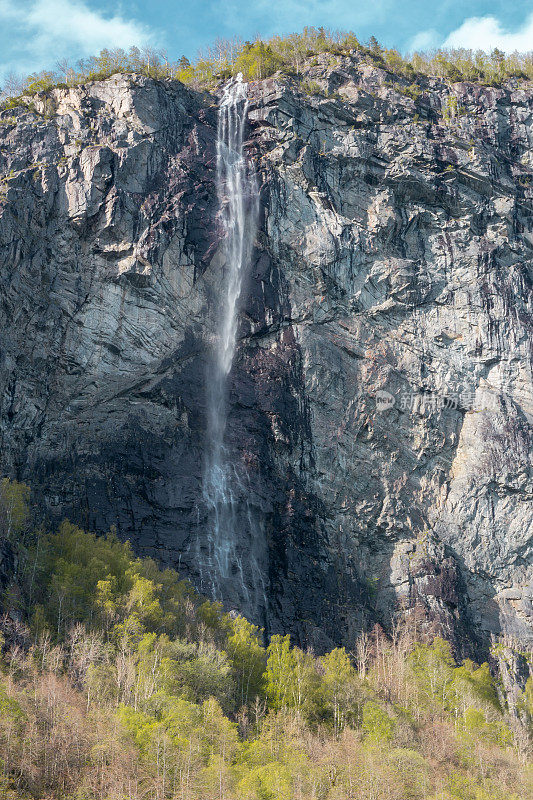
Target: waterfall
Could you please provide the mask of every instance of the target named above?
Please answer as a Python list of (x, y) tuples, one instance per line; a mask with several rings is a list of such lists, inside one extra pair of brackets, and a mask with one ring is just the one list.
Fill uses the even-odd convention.
[[(223, 247), (224, 277), (217, 318), (217, 337), (207, 382), (207, 436), (203, 494), (208, 514), (207, 552), (200, 560), (202, 585), (213, 597), (242, 607), (250, 604), (250, 591), (243, 573), (258, 572), (252, 551), (253, 523), (244, 479), (236, 466), (226, 439), (228, 412), (228, 384), (236, 350), (239, 304), (243, 283), (251, 261), (258, 206), (258, 192), (255, 171), (242, 150), (248, 107), (247, 85), (240, 74), (225, 86), (219, 108), (217, 140), (217, 189), (224, 236)], [(237, 546), (237, 533), (247, 529), (250, 541), (247, 547)]]

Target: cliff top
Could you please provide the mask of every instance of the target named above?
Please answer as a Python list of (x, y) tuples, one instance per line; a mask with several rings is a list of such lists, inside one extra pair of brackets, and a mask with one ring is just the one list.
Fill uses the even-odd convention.
[(21, 98), (34, 96), (55, 88), (65, 88), (107, 78), (117, 73), (142, 74), (152, 78), (181, 82), (198, 89), (212, 90), (233, 75), (241, 72), (247, 80), (260, 80), (278, 74), (302, 80), (318, 66), (335, 66), (339, 60), (349, 59), (353, 64), (382, 70), (393, 81), (407, 81), (413, 94), (433, 81), (452, 83), (467, 81), (474, 84), (494, 87), (531, 85), (533, 78), (533, 54), (506, 54), (496, 49), (489, 53), (467, 50), (440, 50), (403, 56), (397, 50), (385, 48), (373, 37), (364, 46), (352, 32), (331, 32), (325, 29), (308, 27), (302, 33), (244, 42), (240, 40), (217, 40), (216, 44), (193, 62), (184, 56), (175, 62), (169, 61), (165, 53), (133, 47), (127, 52), (120, 48), (102, 50), (99, 55), (78, 62), (76, 68), (63, 61), (61, 73), (46, 70), (23, 78), (14, 76), (8, 77), (0, 92), (6, 110), (21, 103)]

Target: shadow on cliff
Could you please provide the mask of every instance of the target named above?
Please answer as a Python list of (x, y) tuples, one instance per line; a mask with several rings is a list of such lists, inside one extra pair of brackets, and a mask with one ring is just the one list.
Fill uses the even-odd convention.
[(346, 643), (373, 621), (366, 586), (349, 570), (343, 568), (341, 555), (335, 552), (326, 530), (327, 508), (312, 489), (315, 468), (313, 452), (314, 448), (306, 393), (301, 350), (296, 332), (291, 323), (292, 318), (288, 287), (281, 268), (271, 257), (263, 230), (268, 191), (268, 184), (262, 190), (262, 215), (252, 273), (246, 287), (240, 346), (235, 361), (229, 401), (228, 438), (236, 448), (249, 479), (251, 501), (263, 522), (261, 529), (265, 538), (267, 605), (262, 623), (267, 634), (289, 631), (297, 643), (322, 651), (335, 644)]

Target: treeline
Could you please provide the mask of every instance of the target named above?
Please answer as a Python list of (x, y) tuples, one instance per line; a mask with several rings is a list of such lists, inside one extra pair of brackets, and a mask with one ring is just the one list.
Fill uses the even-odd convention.
[[(288, 636), (273, 636), (265, 648), (260, 631), (241, 617), (226, 615), (218, 605), (204, 600), (172, 570), (160, 570), (151, 559), (139, 559), (113, 533), (99, 538), (65, 522), (53, 533), (32, 525), (27, 486), (6, 480), (0, 484), (0, 582), (4, 580), (0, 678), (0, 797), (5, 799), (118, 800), (438, 800), (526, 800), (531, 789), (527, 734), (506, 711), (504, 694), (486, 664), (455, 663), (448, 643), (438, 638), (431, 642), (419, 641), (412, 627), (399, 626), (390, 639), (378, 628), (355, 641), (352, 654), (340, 647), (321, 657), (291, 645)], [(525, 725), (533, 721), (533, 687), (530, 682), (518, 706)], [(9, 561), (11, 577), (1, 570)]]
[(392, 73), (412, 81), (423, 76), (435, 76), (454, 82), (462, 80), (497, 86), (510, 79), (533, 80), (533, 53), (507, 55), (496, 48), (490, 53), (461, 49), (419, 53), (404, 57), (395, 49), (384, 48), (373, 36), (366, 44), (361, 43), (354, 33), (307, 27), (301, 33), (243, 42), (237, 37), (231, 40), (219, 39), (193, 62), (184, 56), (172, 62), (165, 52), (147, 48), (133, 47), (127, 52), (120, 48), (102, 50), (99, 55), (79, 61), (74, 65), (67, 60), (58, 61), (55, 70), (37, 73), (24, 77), (13, 74), (8, 75), (2, 88), (4, 98), (45, 91), (55, 86), (69, 86), (106, 78), (115, 73), (138, 73), (159, 79), (178, 80), (199, 88), (209, 88), (219, 81), (241, 72), (249, 80), (263, 79), (278, 71), (298, 76), (310, 60), (324, 53), (334, 58), (356, 52)]

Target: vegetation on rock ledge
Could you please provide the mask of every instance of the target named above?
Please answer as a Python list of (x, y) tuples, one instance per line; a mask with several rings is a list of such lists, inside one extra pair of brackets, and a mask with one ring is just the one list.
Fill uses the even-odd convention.
[(102, 50), (99, 55), (79, 61), (73, 66), (66, 60), (58, 61), (55, 71), (44, 71), (32, 74), (25, 78), (12, 74), (5, 79), (2, 93), (7, 107), (17, 103), (18, 96), (29, 96), (58, 86), (66, 88), (91, 81), (104, 79), (116, 73), (136, 73), (159, 79), (179, 80), (199, 88), (210, 88), (220, 81), (240, 72), (249, 80), (263, 79), (279, 71), (298, 76), (304, 67), (313, 66), (313, 60), (320, 56), (328, 57), (333, 64), (338, 57), (356, 54), (393, 75), (415, 82), (427, 76), (438, 77), (452, 82), (469, 81), (498, 86), (508, 80), (533, 81), (533, 53), (518, 53), (506, 54), (496, 48), (490, 53), (462, 49), (417, 53), (404, 57), (395, 49), (384, 48), (373, 36), (367, 44), (362, 44), (352, 32), (332, 31), (322, 28), (306, 27), (302, 33), (244, 42), (238, 38), (227, 40), (219, 39), (193, 62), (184, 56), (175, 62), (170, 61), (165, 52), (147, 48), (133, 47), (127, 52), (119, 48)]

